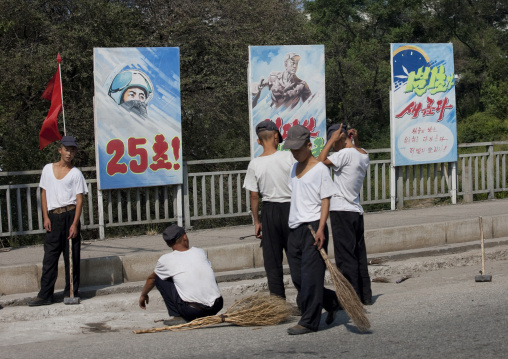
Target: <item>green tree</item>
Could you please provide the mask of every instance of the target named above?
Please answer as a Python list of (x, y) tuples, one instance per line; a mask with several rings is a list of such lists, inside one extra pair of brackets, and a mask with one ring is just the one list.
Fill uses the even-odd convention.
[[(56, 55), (59, 51), (62, 56), (62, 75), (67, 133), (78, 137), (82, 150), (77, 162), (79, 166), (95, 165), (93, 114), (93, 47), (152, 47), (165, 46), (180, 47), (181, 67), (183, 154), (185, 159), (249, 156), (249, 136), (247, 94), (248, 45), (306, 44), (312, 41), (305, 29), (307, 20), (301, 10), (301, 1), (261, 0), (257, 1), (231, 0), (177, 0), (169, 2), (165, 0), (6, 0), (0, 3), (0, 61), (6, 70), (0, 81), (0, 129), (2, 152), (0, 167), (4, 170), (40, 169), (44, 163), (55, 160), (55, 143), (42, 151), (38, 150), (38, 133), (49, 108), (49, 102), (39, 98), (57, 67)], [(59, 129), (64, 130), (60, 118)]]
[[(93, 165), (95, 161), (94, 149), (93, 94), (93, 47), (124, 46), (128, 43), (135, 46), (143, 41), (143, 28), (138, 25), (139, 11), (126, 5), (125, 1), (81, 0), (58, 1), (26, 0), (20, 1), (6, 0), (0, 3), (0, 60), (5, 70), (0, 79), (0, 97), (2, 105), (0, 116), (2, 149), (1, 168), (8, 171), (41, 168), (45, 163), (56, 160), (56, 144), (50, 145), (41, 152), (38, 146), (38, 135), (43, 121), (51, 105), (40, 97), (47, 83), (57, 69), (56, 56), (58, 52), (62, 55), (62, 76), (66, 126), (67, 134), (78, 137), (81, 149), (77, 163), (82, 166)], [(59, 117), (59, 129), (63, 131), (62, 116)]]

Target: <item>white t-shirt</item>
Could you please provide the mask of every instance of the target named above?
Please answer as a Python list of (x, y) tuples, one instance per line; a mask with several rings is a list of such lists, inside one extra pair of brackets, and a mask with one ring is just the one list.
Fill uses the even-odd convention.
[(185, 251), (174, 251), (166, 254), (160, 257), (155, 268), (155, 272), (160, 278), (164, 280), (171, 277), (179, 294), (183, 301), (203, 304), (208, 306), (212, 306), (217, 298), (221, 296), (211, 265), (204, 250), (200, 248), (193, 247)]
[(321, 200), (332, 196), (338, 193), (336, 186), (331, 178), (329, 169), (323, 163), (319, 162), (298, 180), (296, 173), (297, 162), (293, 167), (291, 171), (289, 180), (292, 191), (289, 219), (289, 228), (295, 228), (304, 223), (315, 221), (320, 219), (321, 213)]
[(59, 180), (55, 176), (53, 170), (53, 163), (45, 165), (43, 169), (39, 185), (38, 186), (46, 191), (47, 209), (48, 211), (70, 205), (76, 204), (76, 194), (82, 194), (86, 195), (88, 191), (85, 180), (80, 170), (74, 167), (67, 173), (65, 177)]
[(334, 179), (339, 191), (339, 194), (331, 198), (330, 207), (330, 211), (341, 211), (358, 212), (363, 215), (363, 209), (359, 201), (359, 196), (366, 173), (369, 166), (369, 158), (368, 154), (363, 154), (354, 148), (345, 148), (332, 154), (327, 158), (333, 163)]
[(292, 166), (296, 161), (290, 151), (278, 151), (270, 155), (257, 157), (251, 160), (248, 167), (243, 187), (250, 191), (257, 192), (261, 194), (263, 201), (278, 202), (290, 202), (291, 194), (287, 179), (291, 170)]

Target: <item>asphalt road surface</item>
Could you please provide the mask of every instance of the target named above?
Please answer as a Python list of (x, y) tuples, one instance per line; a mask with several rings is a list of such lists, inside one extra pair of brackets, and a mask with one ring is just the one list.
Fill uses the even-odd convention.
[[(164, 332), (152, 334), (133, 334), (132, 330), (163, 326), (153, 321), (169, 317), (155, 289), (146, 312), (137, 307), (138, 293), (120, 294), (91, 298), (75, 306), (66, 306), (61, 303), (39, 308), (9, 307), (0, 310), (0, 358), (170, 358), (437, 358), (506, 358), (508, 354), (508, 261), (504, 259), (488, 263), (486, 272), (493, 275), (492, 283), (476, 283), (474, 279), (479, 269), (476, 265), (420, 272), (400, 284), (395, 283), (397, 276), (388, 277), (392, 283), (373, 283), (374, 305), (367, 307), (372, 327), (368, 333), (359, 333), (344, 312), (340, 312), (331, 327), (323, 323), (327, 313), (323, 313), (320, 332), (290, 337), (285, 330), (296, 323), (299, 317), (292, 317), (289, 322), (271, 327), (240, 327), (224, 324), (213, 327), (181, 332)], [(235, 294), (235, 283), (229, 287), (225, 308), (241, 296), (252, 294), (239, 283)], [(288, 300), (294, 301), (295, 289), (289, 291)]]

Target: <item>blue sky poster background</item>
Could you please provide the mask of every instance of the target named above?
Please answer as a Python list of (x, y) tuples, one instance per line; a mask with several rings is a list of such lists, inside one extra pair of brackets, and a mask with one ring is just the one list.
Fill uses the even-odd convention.
[[(94, 48), (94, 75), (95, 97), (94, 101), (96, 148), (98, 175), (100, 189), (124, 188), (175, 184), (179, 184), (183, 182), (182, 166), (180, 73), (179, 58), (179, 48)], [(162, 133), (169, 145), (167, 153), (168, 159), (173, 165), (172, 170), (160, 169), (153, 172), (149, 167), (144, 173), (134, 174), (130, 170), (125, 174), (118, 173), (111, 176), (106, 173), (107, 164), (113, 156), (106, 153), (106, 144), (113, 139), (121, 139), (125, 145), (125, 153), (118, 163), (124, 163), (128, 166), (131, 160), (139, 160), (139, 156), (132, 158), (127, 154), (127, 142), (130, 137), (147, 138), (147, 143), (141, 146), (148, 152), (148, 164), (152, 163), (154, 136)], [(148, 105), (148, 118), (142, 118), (126, 110), (115, 102), (108, 94), (109, 87), (115, 76), (121, 71), (128, 69), (139, 69), (149, 76), (154, 88), (153, 97)], [(175, 136), (180, 138), (180, 147), (177, 162), (172, 150), (171, 141)], [(180, 169), (174, 170), (175, 163), (180, 164)]]
[[(249, 67), (248, 76), (251, 149), (251, 157), (258, 157), (262, 152), (262, 147), (257, 144), (257, 136), (254, 129), (258, 123), (267, 119), (274, 121), (280, 116), (284, 125), (298, 119), (302, 125), (304, 120), (313, 117), (316, 121), (316, 128), (313, 132), (319, 131), (318, 137), (323, 138), (323, 145), (326, 138), (326, 113), (325, 90), (325, 76), (324, 45), (285, 45), (281, 46), (249, 46)], [(271, 94), (267, 87), (263, 89), (260, 97), (256, 106), (252, 108), (251, 84), (261, 81), (261, 77), (267, 79), (272, 71), (284, 71), (284, 56), (290, 52), (294, 52), (301, 57), (297, 68), (296, 76), (307, 83), (312, 93), (311, 97), (304, 103), (299, 103), (294, 109), (271, 108)]]
[[(451, 162), (457, 161), (456, 101), (455, 90), (455, 83), (447, 92), (439, 92), (433, 95), (428, 91), (420, 97), (413, 92), (404, 93), (407, 81), (407, 72), (417, 71), (419, 67), (424, 66), (436, 67), (442, 65), (444, 66), (446, 75), (455, 75), (454, 69), (453, 48), (452, 44), (391, 44), (392, 83), (391, 96), (391, 126), (392, 160), (395, 166), (432, 163)], [(446, 138), (446, 151), (435, 153), (429, 153), (413, 156), (408, 154), (409, 145), (403, 141), (416, 128), (427, 129), (434, 128), (439, 138)], [(407, 105), (414, 101), (422, 104), (422, 110), (427, 104), (427, 97), (433, 99), (435, 108), (438, 101), (446, 97), (453, 108), (445, 110), (443, 120), (438, 123), (439, 113), (429, 116), (420, 115), (415, 120), (408, 113), (401, 118), (394, 117), (405, 109)], [(404, 46), (414, 49), (401, 51)], [(429, 147), (429, 142), (424, 145)], [(422, 134), (420, 141), (424, 138)]]

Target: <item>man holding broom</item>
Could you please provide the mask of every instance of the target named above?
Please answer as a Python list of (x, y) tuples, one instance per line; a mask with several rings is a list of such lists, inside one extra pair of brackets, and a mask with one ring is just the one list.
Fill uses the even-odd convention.
[(168, 312), (174, 318), (163, 322), (167, 326), (179, 325), (198, 318), (217, 314), (223, 308), (223, 299), (221, 295), (210, 263), (204, 250), (199, 248), (189, 246), (189, 240), (183, 228), (172, 224), (163, 231), (163, 238), (173, 251), (160, 257), (154, 271), (147, 279), (139, 300), (139, 306), (144, 310), (149, 302), (148, 293), (156, 286), (165, 302)]
[[(295, 125), (289, 129), (285, 144), (283, 149), (290, 149), (294, 157), (298, 161), (292, 168), (289, 179), (292, 190), (289, 223), (290, 230), (287, 255), (292, 280), (298, 292), (297, 297), (297, 303), (302, 313), (301, 319), (297, 325), (288, 329), (289, 335), (297, 335), (310, 333), (318, 330), (322, 308), (328, 311), (327, 324), (333, 322), (335, 312), (340, 308), (335, 292), (324, 287), (325, 263), (319, 251), (322, 248), (327, 248), (328, 238), (328, 229), (326, 223), (328, 217), (330, 197), (337, 193), (337, 189), (330, 176), (329, 170), (312, 155), (309, 130), (300, 125)], [(316, 233), (315, 239), (308, 226), (310, 225)]]
[[(372, 305), (371, 283), (368, 271), (367, 258), (364, 234), (363, 209), (359, 201), (359, 194), (369, 166), (369, 157), (366, 151), (359, 147), (357, 133), (355, 129), (346, 130), (346, 126), (335, 124), (328, 128), (327, 143), (318, 157), (319, 161), (332, 168), (334, 172), (334, 180), (340, 193), (330, 199), (330, 214), (334, 246), (335, 261), (342, 274), (346, 277), (353, 287), (364, 305)], [(336, 151), (327, 158), (328, 153), (332, 148)]]

